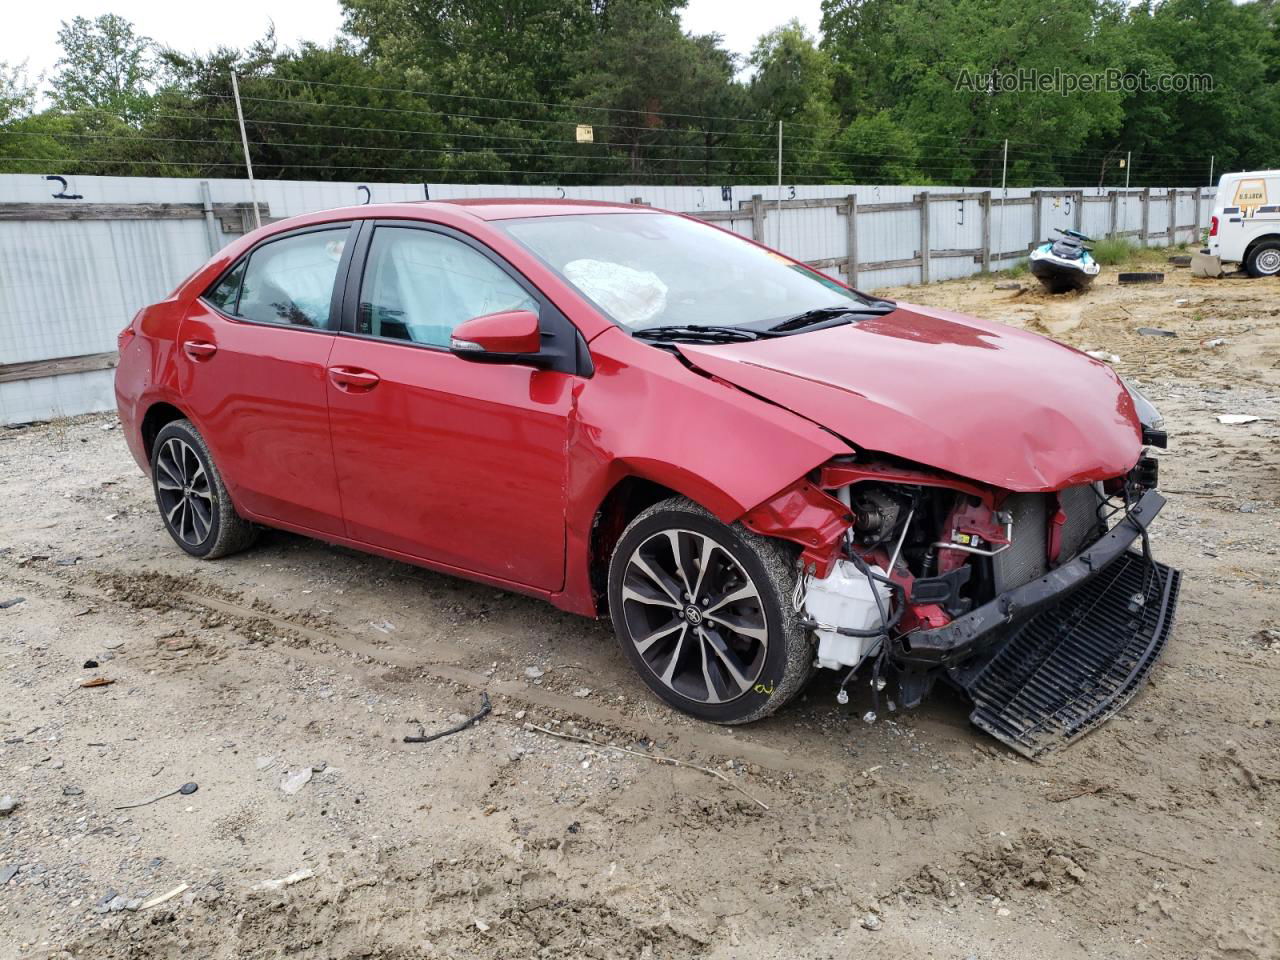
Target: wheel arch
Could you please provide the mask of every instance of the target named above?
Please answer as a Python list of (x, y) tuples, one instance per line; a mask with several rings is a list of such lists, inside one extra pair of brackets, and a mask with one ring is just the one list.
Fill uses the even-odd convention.
[(1252, 238), (1247, 245), (1243, 254), (1241, 264), (1247, 264), (1253, 253), (1260, 244), (1267, 242), (1280, 243), (1280, 233), (1272, 232)]
[(154, 444), (159, 432), (168, 424), (177, 420), (190, 419), (187, 414), (174, 404), (164, 400), (154, 402), (149, 406), (140, 423), (139, 429), (145, 455), (149, 465), (152, 460)]
[(609, 564), (614, 549), (623, 532), (633, 519), (653, 504), (681, 495), (709, 510), (708, 505), (686, 492), (637, 473), (627, 473), (617, 480), (597, 505), (591, 526), (587, 563), (592, 597), (597, 614), (604, 615), (607, 611), (607, 585)]

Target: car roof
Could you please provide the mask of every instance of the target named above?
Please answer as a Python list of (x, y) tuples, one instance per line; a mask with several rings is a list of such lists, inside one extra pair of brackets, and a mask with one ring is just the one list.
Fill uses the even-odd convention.
[(303, 227), (351, 219), (396, 218), (431, 221), (462, 228), (468, 219), (486, 222), (522, 218), (540, 218), (578, 214), (656, 214), (668, 212), (641, 205), (598, 201), (551, 198), (462, 198), (454, 200), (420, 201), (396, 201), (362, 205), (358, 204), (321, 210), (272, 221), (264, 234), (252, 233), (253, 242), (259, 242), (267, 233), (276, 234)]
[(544, 217), (591, 213), (635, 213), (658, 212), (642, 205), (590, 200), (578, 200), (559, 198), (462, 198), (438, 201), (413, 201), (415, 206), (447, 206), (459, 208), (480, 219), (488, 221), (521, 218)]

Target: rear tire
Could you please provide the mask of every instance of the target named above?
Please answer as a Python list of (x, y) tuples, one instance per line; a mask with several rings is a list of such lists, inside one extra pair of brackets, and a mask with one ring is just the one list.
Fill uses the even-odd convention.
[(203, 559), (215, 559), (245, 549), (256, 540), (258, 529), (236, 513), (225, 485), (201, 434), (188, 420), (171, 421), (159, 431), (152, 449), (152, 469), (153, 489), (162, 520), (174, 541), (188, 554)]
[(1280, 240), (1264, 240), (1256, 244), (1250, 252), (1246, 260), (1245, 267), (1246, 271), (1251, 277), (1258, 278), (1280, 275)]
[(609, 569), (609, 606), (616, 635), (625, 655), (652, 691), (668, 704), (703, 720), (724, 724), (744, 724), (770, 715), (796, 696), (811, 673), (814, 651), (791, 600), (799, 573), (796, 549), (783, 541), (762, 537), (738, 525), (728, 526), (686, 498), (671, 498), (647, 508), (628, 525), (613, 552)]

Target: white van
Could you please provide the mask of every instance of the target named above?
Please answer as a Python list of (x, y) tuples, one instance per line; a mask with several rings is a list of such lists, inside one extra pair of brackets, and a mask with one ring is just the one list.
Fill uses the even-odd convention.
[(1219, 265), (1223, 262), (1239, 263), (1253, 277), (1280, 276), (1280, 170), (1226, 173), (1220, 179), (1214, 203), (1207, 248), (1201, 252), (1216, 259)]

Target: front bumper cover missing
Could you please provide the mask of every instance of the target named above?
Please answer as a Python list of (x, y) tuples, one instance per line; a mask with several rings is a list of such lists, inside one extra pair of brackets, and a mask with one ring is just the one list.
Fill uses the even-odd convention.
[(1079, 555), (1036, 579), (1009, 591), (942, 627), (916, 631), (898, 638), (894, 645), (893, 659), (900, 668), (907, 672), (954, 666), (981, 653), (1039, 613), (1064, 600), (1070, 594), (1101, 574), (1104, 569), (1122, 556), (1143, 533), (1166, 503), (1162, 495), (1153, 490), (1144, 494), (1119, 523)]

